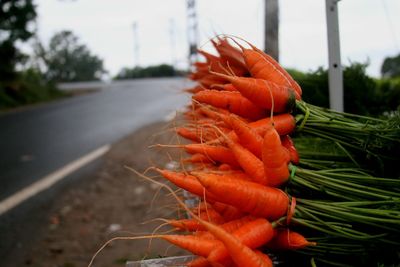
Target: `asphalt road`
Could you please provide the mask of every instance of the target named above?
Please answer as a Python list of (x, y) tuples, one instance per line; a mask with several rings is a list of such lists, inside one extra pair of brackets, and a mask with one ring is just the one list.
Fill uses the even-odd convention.
[[(120, 82), (106, 85), (99, 92), (91, 93), (54, 102), (23, 110), (0, 115), (0, 201), (72, 161), (106, 144), (112, 143), (131, 132), (147, 124), (164, 119), (168, 114), (188, 103), (188, 96), (179, 91), (190, 83), (186, 80), (177, 78), (172, 79), (150, 79)], [(74, 87), (84, 87), (86, 84), (78, 84)]]

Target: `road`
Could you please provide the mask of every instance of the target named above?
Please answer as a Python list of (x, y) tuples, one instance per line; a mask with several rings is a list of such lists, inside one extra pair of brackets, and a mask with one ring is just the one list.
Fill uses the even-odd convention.
[[(136, 129), (149, 123), (164, 119), (168, 114), (181, 107), (188, 101), (188, 95), (181, 93), (181, 89), (189, 85), (188, 81), (178, 78), (170, 79), (149, 79), (118, 82), (104, 86), (101, 91), (58, 101), (21, 111), (4, 114), (0, 116), (0, 201), (6, 198), (70, 162), (106, 144), (112, 143)], [(86, 84), (78, 84), (77, 87), (82, 87)]]
[[(26, 251), (34, 244), (41, 232), (45, 231), (51, 211), (52, 204), (63, 191), (79, 186), (83, 178), (88, 177), (101, 165), (101, 158), (95, 160), (64, 176), (50, 187), (22, 200), (18, 197), (27, 191), (34, 192), (38, 190), (34, 185), (46, 180), (55, 172), (60, 173), (78, 159), (91, 152), (112, 143), (145, 125), (171, 117), (176, 109), (183, 107), (188, 101), (189, 96), (181, 92), (182, 88), (190, 86), (190, 82), (180, 78), (171, 78), (167, 79), (149, 79), (117, 82), (110, 84), (82, 83), (66, 87), (73, 88), (90, 88), (102, 86), (100, 91), (6, 113), (0, 115), (0, 266), (16, 266), (17, 259), (22, 260)], [(9, 199), (20, 199), (12, 208), (8, 208), (4, 203), (10, 203)], [(141, 151), (132, 151), (133, 156)]]

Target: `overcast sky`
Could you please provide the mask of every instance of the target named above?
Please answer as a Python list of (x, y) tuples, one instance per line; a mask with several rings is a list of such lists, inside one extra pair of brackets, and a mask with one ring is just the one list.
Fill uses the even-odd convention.
[[(186, 0), (56, 0), (37, 0), (39, 36), (46, 44), (55, 32), (66, 29), (71, 30), (96, 54), (104, 60), (105, 66), (113, 76), (124, 66), (131, 67), (135, 65), (133, 23), (137, 22), (137, 29), (139, 49), (139, 65), (144, 66), (162, 63), (170, 63), (174, 60), (182, 67), (187, 57), (186, 12)], [(339, 15), (342, 61), (344, 65), (354, 62), (371, 62), (367, 73), (377, 77), (384, 57), (400, 54), (400, 0), (341, 0), (339, 4)], [(325, 0), (280, 0), (280, 58), (282, 66), (300, 69), (304, 71), (313, 70), (320, 66), (327, 66), (327, 45), (325, 11)], [(197, 0), (197, 11), (199, 23), (200, 46), (216, 33), (225, 33), (240, 36), (262, 48), (263, 38), (263, 0)], [(171, 31), (175, 32), (171, 39)], [(206, 43), (205, 48), (210, 47)]]

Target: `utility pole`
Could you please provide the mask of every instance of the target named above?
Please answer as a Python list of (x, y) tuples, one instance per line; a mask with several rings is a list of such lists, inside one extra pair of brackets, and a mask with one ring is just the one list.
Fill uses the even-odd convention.
[(187, 31), (189, 46), (188, 63), (189, 61), (189, 69), (191, 69), (192, 65), (196, 60), (197, 62), (197, 55), (198, 33), (198, 25), (196, 9), (196, 4), (195, 0), (187, 0), (187, 16), (188, 22), (187, 20), (188, 26)]
[(138, 29), (138, 24), (139, 23), (135, 22), (133, 24), (133, 30), (134, 54), (134, 66), (137, 67), (139, 66), (139, 46)]
[(278, 0), (265, 0), (265, 21), (264, 48), (265, 52), (271, 56), (276, 60), (279, 61), (279, 5)]
[(338, 8), (337, 4), (339, 0), (326, 0), (326, 12), (327, 24), (328, 46), (329, 70), (328, 69), (329, 87), (329, 94), (330, 108), (339, 111), (344, 111), (343, 96), (343, 75), (341, 63), (340, 48), (339, 26), (338, 17)]

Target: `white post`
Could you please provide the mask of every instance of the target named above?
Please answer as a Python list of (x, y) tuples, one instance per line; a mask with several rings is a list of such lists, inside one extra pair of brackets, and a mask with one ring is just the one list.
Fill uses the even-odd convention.
[(339, 111), (344, 111), (343, 100), (343, 76), (341, 63), (340, 50), (339, 26), (338, 19), (338, 13), (337, 2), (340, 0), (326, 0), (326, 9), (327, 27), (328, 43), (329, 65), (329, 94), (330, 108)]

